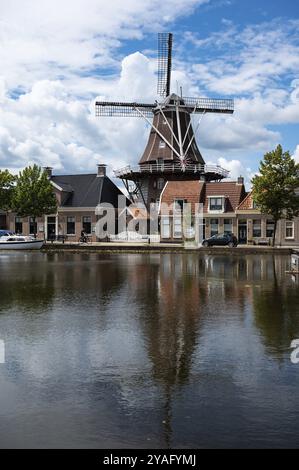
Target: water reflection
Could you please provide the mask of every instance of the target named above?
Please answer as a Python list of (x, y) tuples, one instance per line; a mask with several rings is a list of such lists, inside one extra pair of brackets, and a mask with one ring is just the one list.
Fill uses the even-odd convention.
[[(30, 254), (0, 255), (0, 331), (7, 344), (7, 363), (0, 370), (0, 446), (133, 447), (215, 446), (286, 445), (292, 441), (299, 409), (295, 395), (298, 379), (289, 359), (290, 341), (299, 336), (299, 286), (285, 273), (289, 268), (289, 258), (285, 256), (200, 256), (192, 254), (127, 254), (115, 255), (67, 253), (51, 254)], [(282, 406), (274, 383), (281, 383), (288, 406)], [(273, 429), (270, 436), (265, 429)]]

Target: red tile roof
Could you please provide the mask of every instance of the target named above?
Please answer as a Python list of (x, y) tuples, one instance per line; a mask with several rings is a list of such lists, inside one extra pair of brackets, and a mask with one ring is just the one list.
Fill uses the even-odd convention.
[(252, 192), (249, 192), (245, 198), (242, 201), (237, 208), (239, 210), (249, 210), (253, 208), (253, 203)]
[(225, 212), (234, 212), (246, 195), (245, 189), (243, 184), (239, 184), (236, 182), (224, 181), (226, 182), (213, 182), (191, 181), (168, 181), (162, 196), (161, 202), (172, 206), (175, 198), (181, 198), (192, 204), (192, 208), (194, 211), (194, 203), (202, 203), (204, 206), (204, 212), (208, 213), (208, 203), (209, 197), (216, 196), (225, 196)]
[(203, 191), (201, 201), (204, 205), (204, 212), (208, 212), (209, 197), (218, 196), (225, 196), (225, 212), (234, 212), (246, 194), (245, 189), (243, 184), (239, 184), (236, 182), (228, 182), (214, 182), (206, 183), (204, 193)]
[[(192, 204), (192, 210), (194, 210), (194, 204), (200, 202), (200, 197), (204, 184), (202, 181), (197, 180), (195, 181), (168, 181), (162, 195), (161, 202), (169, 205), (170, 207), (174, 203), (174, 199), (183, 199)], [(162, 210), (163, 213), (163, 207)]]

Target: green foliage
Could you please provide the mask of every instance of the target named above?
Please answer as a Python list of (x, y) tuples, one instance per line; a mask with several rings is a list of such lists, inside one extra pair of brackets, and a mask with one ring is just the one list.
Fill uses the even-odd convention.
[(10, 174), (8, 170), (5, 170), (1, 171), (0, 169), (0, 209), (7, 210), (11, 208), (11, 202), (14, 188), (14, 184), (16, 177), (11, 174)]
[(16, 181), (16, 186), (13, 194), (12, 205), (14, 211), (21, 217), (32, 217), (35, 222), (35, 218), (40, 217), (46, 214), (51, 214), (56, 212), (57, 208), (57, 201), (51, 184), (46, 173), (39, 166), (35, 165), (32, 167), (28, 167), (21, 171)]
[(272, 216), (275, 226), (275, 232), (277, 223), (281, 218), (292, 219), (299, 215), (299, 196), (295, 193), (299, 188), (299, 166), (291, 156), (289, 152), (284, 152), (280, 144), (274, 151), (265, 154), (264, 158), (260, 165), (259, 172), (261, 174), (255, 176), (252, 180), (253, 188), (253, 198), (262, 213)]

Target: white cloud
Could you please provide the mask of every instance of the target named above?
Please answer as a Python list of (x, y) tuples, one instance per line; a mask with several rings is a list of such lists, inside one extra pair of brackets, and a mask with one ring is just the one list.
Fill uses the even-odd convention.
[(298, 144), (294, 153), (293, 157), (298, 164), (299, 164), (299, 146)]
[[(3, 104), (0, 109), (0, 167), (8, 167), (16, 172), (27, 164), (37, 163), (41, 165), (53, 166), (56, 171), (95, 171), (97, 162), (104, 162), (109, 164), (110, 168), (136, 162), (144, 147), (148, 131), (142, 119), (125, 119), (95, 118), (93, 101), (83, 101), (70, 93), (69, 89), (63, 81), (42, 80), (35, 83), (32, 88), (17, 99), (13, 99), (8, 96), (4, 88), (1, 95)], [(115, 96), (131, 98), (145, 94), (146, 98), (152, 100), (154, 75), (151, 69), (151, 62), (139, 52), (126, 57), (123, 61), (121, 73), (118, 80), (110, 80), (103, 84), (103, 94), (106, 98)]]
[[(0, 78), (0, 165), (16, 171), (29, 163), (54, 166), (56, 171), (94, 171), (96, 163), (100, 161), (110, 164), (110, 168), (137, 162), (143, 150), (149, 130), (142, 119), (95, 119), (93, 101), (97, 95), (103, 99), (145, 100), (150, 102), (155, 99), (156, 81), (155, 71), (156, 63), (151, 54), (133, 53), (121, 58), (119, 48), (126, 39), (142, 39), (143, 34), (164, 29), (168, 22), (182, 15), (188, 14), (198, 5), (208, 3), (208, 0), (166, 0), (162, 2), (155, 0), (113, 0), (106, 2), (99, 0), (26, 0), (2, 0), (0, 26), (0, 58), (3, 77)], [(200, 64), (191, 65), (187, 56), (175, 56), (171, 87), (176, 92), (176, 81), (185, 88), (183, 93), (191, 96), (200, 93), (237, 93), (242, 95), (236, 102), (236, 111), (233, 117), (205, 116), (200, 128), (198, 140), (204, 156), (214, 154), (214, 161), (221, 158), (235, 176), (240, 171), (250, 173), (239, 161), (241, 154), (255, 150), (262, 154), (276, 145), (281, 139), (280, 132), (266, 128), (271, 124), (299, 123), (298, 81), (294, 80), (288, 90), (279, 85), (281, 76), (298, 70), (299, 60), (298, 49), (291, 34), (299, 28), (298, 22), (286, 22), (284, 29), (275, 23), (248, 27), (241, 31), (229, 21), (224, 20), (224, 30), (202, 39), (190, 33), (185, 38), (203, 50), (211, 45), (213, 51), (219, 50), (219, 56)], [(230, 52), (223, 53), (223, 47)], [(192, 62), (195, 55), (192, 49)]]
[(229, 175), (228, 180), (236, 181), (239, 176), (243, 176), (245, 185), (248, 190), (251, 185), (251, 180), (254, 175), (254, 173), (251, 168), (245, 166), (240, 160), (236, 159), (229, 160), (223, 157), (219, 157), (216, 161), (208, 161), (207, 164), (217, 164), (221, 167), (226, 169), (230, 172)]
[(105, 66), (118, 66), (117, 58), (111, 52), (121, 45), (121, 41), (125, 39), (141, 38), (144, 31), (156, 31), (179, 16), (188, 14), (197, 6), (210, 0), (187, 0), (183, 3), (179, 0), (166, 0), (162, 3), (158, 0), (112, 0), (108, 1), (102, 0), (25, 0), (1, 0), (0, 39), (0, 61), (2, 69), (5, 73), (10, 87), (24, 87), (28, 88), (37, 80), (48, 79), (69, 78)]
[(184, 38), (199, 48), (213, 47), (218, 56), (210, 59), (204, 64), (193, 64), (193, 70), (209, 91), (227, 94), (241, 94), (263, 92), (269, 87), (273, 88), (274, 84), (280, 81), (283, 74), (298, 73), (299, 65), (299, 45), (298, 40), (299, 22), (289, 20), (276, 20), (271, 22), (248, 26), (242, 30), (230, 22), (225, 22), (225, 29), (212, 34), (203, 40), (193, 33), (188, 32)]
[(280, 141), (280, 136), (279, 132), (275, 132), (267, 129), (262, 123), (257, 124), (256, 122), (243, 119), (237, 108), (235, 115), (227, 117), (211, 115), (206, 115), (202, 121), (199, 130), (197, 138), (200, 146), (206, 149), (211, 149), (224, 152), (257, 150), (262, 152), (267, 150)]
[(5, 76), (0, 78), (0, 166), (7, 167), (15, 171), (30, 163), (54, 166), (56, 171), (94, 171), (96, 163), (103, 161), (114, 167), (136, 162), (143, 149), (148, 131), (141, 119), (95, 119), (94, 114), (94, 100), (97, 95), (106, 99), (142, 99), (152, 101), (156, 96), (155, 61), (138, 52), (128, 55), (120, 60), (118, 49), (126, 39), (141, 39), (144, 33), (163, 30), (168, 23), (180, 16), (189, 14), (196, 7), (210, 0), (166, 0), (162, 3), (157, 0), (112, 0), (108, 2), (101, 0), (22, 0), (2, 0), (0, 23), (0, 57), (1, 69)]

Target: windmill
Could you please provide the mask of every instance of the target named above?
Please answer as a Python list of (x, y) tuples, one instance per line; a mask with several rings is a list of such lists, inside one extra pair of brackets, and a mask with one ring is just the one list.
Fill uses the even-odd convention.
[[(137, 167), (133, 168), (129, 166), (115, 171), (115, 175), (122, 180), (133, 202), (140, 199), (148, 207), (151, 202), (156, 202), (159, 198), (164, 185), (167, 180), (187, 180), (202, 179), (208, 181), (215, 181), (220, 180), (228, 176), (228, 171), (218, 166), (206, 165), (196, 143), (195, 136), (204, 115), (210, 113), (232, 114), (234, 110), (234, 101), (230, 99), (220, 99), (185, 97), (170, 93), (173, 37), (172, 33), (158, 33), (158, 72), (157, 93), (162, 99), (153, 103), (95, 101), (96, 117), (141, 117), (149, 124), (151, 129), (146, 147)], [(199, 114), (200, 118), (195, 130), (193, 130), (191, 115)]]

